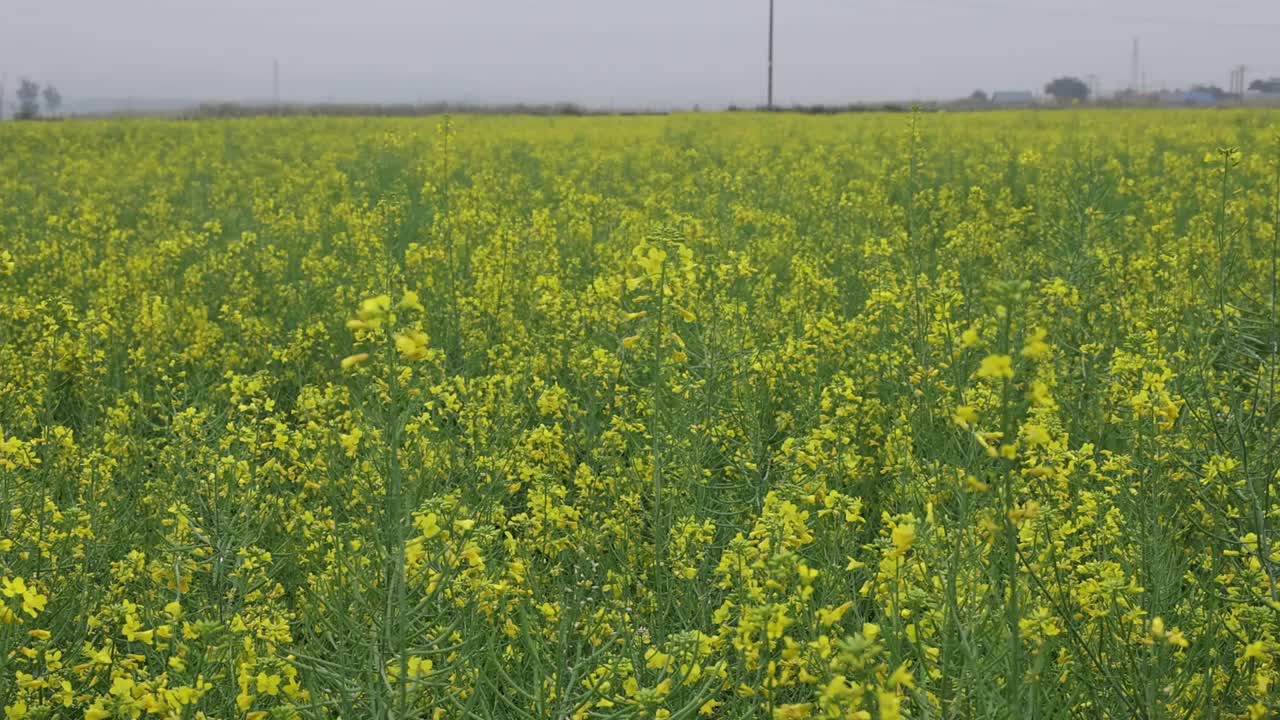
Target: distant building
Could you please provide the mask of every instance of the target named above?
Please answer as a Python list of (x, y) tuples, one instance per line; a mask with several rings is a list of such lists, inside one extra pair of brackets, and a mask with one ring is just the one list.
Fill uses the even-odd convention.
[(1213, 107), (1219, 105), (1219, 99), (1214, 93), (1204, 90), (1194, 89), (1183, 94), (1182, 93), (1181, 104), (1188, 106), (1199, 107)]
[(991, 104), (996, 106), (1007, 107), (1024, 107), (1034, 105), (1036, 101), (1033, 93), (1028, 91), (995, 91), (991, 96)]
[(1243, 102), (1246, 104), (1255, 106), (1274, 107), (1280, 106), (1280, 93), (1274, 92), (1265, 92), (1250, 90), (1244, 95)]
[(1202, 89), (1180, 90), (1162, 90), (1146, 96), (1159, 105), (1169, 107), (1217, 107), (1221, 102), (1221, 98), (1217, 95), (1210, 91)]

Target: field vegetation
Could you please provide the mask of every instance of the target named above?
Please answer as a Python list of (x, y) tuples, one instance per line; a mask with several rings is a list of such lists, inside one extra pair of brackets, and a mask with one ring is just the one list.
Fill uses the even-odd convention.
[(1056, 113), (796, 115), (743, 113), (650, 117), (264, 118), (190, 122), (108, 121), (0, 125), (0, 703), (8, 720), (23, 718), (520, 718), (823, 718), (1266, 718), (1279, 709), (1280, 349), (1277, 316), (1280, 168), (1277, 116), (1260, 111), (1081, 111)]

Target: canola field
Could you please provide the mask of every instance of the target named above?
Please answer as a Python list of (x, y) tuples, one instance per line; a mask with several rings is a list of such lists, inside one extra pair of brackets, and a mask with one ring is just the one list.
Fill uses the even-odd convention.
[(1277, 301), (1280, 117), (1259, 111), (1076, 111), (1020, 114), (702, 115), (638, 118), (288, 119), (10, 123), (0, 126), (0, 696), (6, 719), (407, 718), (535, 719), (1266, 718), (1280, 710), (1280, 417)]

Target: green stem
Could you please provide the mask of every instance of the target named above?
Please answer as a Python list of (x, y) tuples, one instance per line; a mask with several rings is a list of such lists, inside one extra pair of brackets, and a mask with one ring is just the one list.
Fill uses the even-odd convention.
[(665, 259), (661, 266), (657, 291), (656, 331), (653, 338), (652, 352), (650, 418), (653, 505), (654, 583), (654, 591), (657, 592), (665, 553), (665, 533), (663, 527), (663, 474), (660, 423), (663, 372), (662, 351), (664, 326), (666, 263)]

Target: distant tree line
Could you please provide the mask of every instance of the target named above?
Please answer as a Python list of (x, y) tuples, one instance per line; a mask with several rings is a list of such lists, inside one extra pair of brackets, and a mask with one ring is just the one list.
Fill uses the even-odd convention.
[(185, 119), (267, 116), (351, 116), (416, 117), (440, 115), (453, 113), (554, 116), (575, 116), (613, 114), (618, 115), (649, 114), (653, 113), (618, 111), (593, 111), (573, 103), (533, 104), (477, 105), (441, 102), (412, 104), (404, 103), (379, 104), (375, 103), (293, 103), (281, 105), (265, 105), (228, 102), (224, 103), (205, 103), (180, 114)]
[(1280, 78), (1272, 78), (1265, 80), (1259, 79), (1252, 82), (1249, 86), (1249, 90), (1271, 94), (1280, 94)]
[[(13, 119), (20, 120), (33, 120), (41, 118), (41, 101), (43, 101), (45, 115), (49, 117), (56, 117), (62, 103), (61, 93), (51, 84), (47, 84), (43, 89), (35, 82), (27, 78), (22, 78), (16, 90), (17, 103)], [(0, 95), (0, 109), (4, 99)]]

